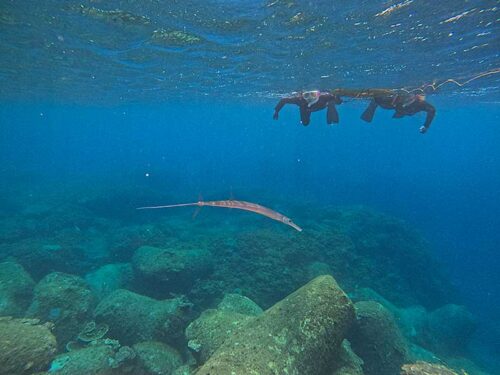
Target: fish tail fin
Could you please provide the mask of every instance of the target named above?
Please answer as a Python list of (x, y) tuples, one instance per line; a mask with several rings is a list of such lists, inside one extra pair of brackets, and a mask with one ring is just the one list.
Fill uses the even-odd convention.
[(200, 206), (196, 207), (196, 208), (192, 215), (192, 220), (196, 219), (196, 218), (200, 212), (202, 208), (202, 206)]

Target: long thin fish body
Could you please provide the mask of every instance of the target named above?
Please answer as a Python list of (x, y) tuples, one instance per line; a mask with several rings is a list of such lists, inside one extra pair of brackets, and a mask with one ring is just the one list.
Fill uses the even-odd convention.
[(218, 207), (243, 210), (253, 212), (283, 223), (292, 227), (301, 233), (302, 229), (289, 218), (280, 213), (258, 204), (244, 201), (230, 200), (221, 200), (219, 201), (199, 201), (197, 202), (157, 206), (141, 207), (137, 209), (156, 209), (191, 206), (197, 206), (201, 207), (205, 206)]

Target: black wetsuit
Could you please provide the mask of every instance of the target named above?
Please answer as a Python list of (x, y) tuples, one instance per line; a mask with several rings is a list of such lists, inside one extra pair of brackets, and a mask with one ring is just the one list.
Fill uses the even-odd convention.
[(371, 122), (373, 118), (376, 108), (379, 106), (385, 109), (394, 109), (395, 111), (393, 118), (400, 118), (406, 116), (411, 116), (419, 112), (423, 111), (427, 113), (425, 122), (420, 130), (423, 134), (427, 131), (435, 115), (436, 109), (430, 104), (422, 99), (414, 98), (412, 102), (411, 96), (406, 95), (389, 95), (385, 96), (375, 96), (370, 103), (368, 107), (364, 112), (361, 117), (364, 121)]
[(320, 93), (318, 101), (310, 106), (309, 106), (307, 101), (300, 95), (300, 96), (289, 97), (281, 99), (275, 108), (274, 119), (278, 119), (278, 114), (279, 112), (285, 104), (294, 104), (299, 106), (300, 110), (301, 123), (305, 126), (309, 125), (311, 113), (327, 108), (327, 123), (330, 124), (339, 122), (339, 117), (335, 107), (336, 104), (341, 104), (342, 102), (339, 96), (328, 93)]

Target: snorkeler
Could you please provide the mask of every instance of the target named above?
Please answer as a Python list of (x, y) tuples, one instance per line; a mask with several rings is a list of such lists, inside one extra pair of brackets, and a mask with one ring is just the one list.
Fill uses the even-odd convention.
[(339, 121), (339, 117), (335, 105), (337, 104), (341, 104), (342, 102), (339, 96), (329, 93), (313, 90), (315, 91), (308, 91), (300, 93), (298, 95), (281, 99), (275, 108), (273, 119), (278, 121), (279, 112), (285, 104), (294, 104), (299, 106), (300, 112), (301, 123), (305, 126), (309, 125), (311, 113), (327, 108), (327, 124), (338, 123)]
[(419, 112), (423, 111), (427, 113), (425, 123), (419, 129), (422, 134), (427, 132), (434, 117), (436, 111), (433, 105), (429, 104), (425, 99), (424, 95), (416, 94), (418, 95), (410, 94), (393, 94), (378, 95), (374, 95), (368, 107), (364, 112), (360, 118), (367, 122), (371, 122), (375, 113), (376, 108), (379, 106), (385, 109), (394, 109), (395, 111), (393, 118), (400, 118), (406, 116), (411, 116)]

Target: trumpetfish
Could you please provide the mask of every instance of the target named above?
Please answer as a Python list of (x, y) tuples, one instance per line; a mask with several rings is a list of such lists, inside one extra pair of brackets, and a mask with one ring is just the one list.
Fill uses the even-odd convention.
[(244, 201), (232, 200), (205, 201), (201, 200), (197, 202), (176, 204), (156, 206), (139, 207), (140, 210), (153, 209), (158, 209), (178, 207), (193, 206), (203, 207), (204, 206), (219, 207), (233, 209), (238, 209), (253, 212), (283, 223), (301, 232), (302, 228), (295, 224), (291, 219), (280, 213), (258, 204)]

